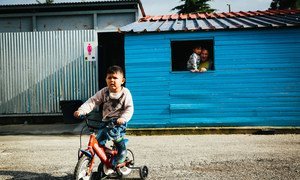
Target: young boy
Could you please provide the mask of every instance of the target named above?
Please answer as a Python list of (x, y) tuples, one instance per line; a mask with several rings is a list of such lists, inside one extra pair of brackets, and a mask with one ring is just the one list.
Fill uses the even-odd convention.
[(190, 54), (189, 60), (187, 62), (187, 69), (191, 71), (192, 72), (196, 72), (200, 71), (198, 69), (200, 62), (200, 58), (201, 50), (202, 50), (201, 46), (196, 46), (193, 48), (193, 52), (191, 56)]
[(96, 106), (103, 104), (102, 116), (104, 122), (116, 117), (118, 126), (113, 129), (113, 134), (115, 135), (115, 132), (117, 132), (117, 136), (111, 136), (112, 133), (106, 129), (98, 132), (97, 137), (98, 143), (104, 146), (107, 140), (113, 140), (116, 146), (118, 153), (114, 161), (116, 165), (120, 163), (124, 162), (127, 152), (124, 140), (124, 136), (126, 131), (127, 123), (131, 118), (134, 110), (132, 97), (130, 91), (126, 88), (122, 86), (125, 81), (124, 74), (122, 68), (118, 66), (112, 66), (108, 68), (106, 78), (107, 87), (105, 87), (99, 91), (93, 96), (86, 101), (78, 110), (74, 112), (74, 116), (78, 118), (81, 115), (85, 115), (92, 111)]

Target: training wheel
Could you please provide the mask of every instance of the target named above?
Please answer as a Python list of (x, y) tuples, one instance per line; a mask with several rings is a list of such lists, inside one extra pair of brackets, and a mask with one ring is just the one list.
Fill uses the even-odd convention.
[(143, 167), (140, 167), (139, 171), (140, 175), (140, 178), (143, 180), (147, 178), (148, 174), (148, 167), (146, 166), (141, 166)]

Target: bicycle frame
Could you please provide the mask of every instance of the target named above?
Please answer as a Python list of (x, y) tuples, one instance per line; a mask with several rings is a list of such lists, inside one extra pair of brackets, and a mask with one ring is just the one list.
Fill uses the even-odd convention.
[[(115, 157), (118, 153), (115, 144), (110, 148), (105, 145), (101, 145), (98, 141), (94, 130), (100, 128), (95, 126), (89, 125), (88, 120), (85, 116), (81, 119), (84, 119), (87, 125), (83, 127), (80, 134), (80, 147), (78, 151), (78, 162), (75, 168), (75, 172), (74, 173), (75, 177), (82, 177), (91, 176), (95, 162), (95, 154), (99, 157), (102, 165), (98, 167), (98, 172), (104, 173), (104, 176), (115, 175), (118, 177), (127, 176), (131, 171), (131, 170), (135, 169), (139, 170), (141, 179), (145, 179), (148, 175), (148, 170), (147, 166), (138, 167), (134, 167), (134, 157), (133, 152), (128, 148), (127, 151), (130, 155), (126, 157), (126, 160), (120, 164), (114, 165), (112, 164)], [(85, 127), (88, 127), (90, 133), (89, 137), (88, 146), (84, 151), (82, 148), (82, 137), (83, 131)], [(112, 127), (110, 123), (105, 123), (100, 127), (104, 127), (108, 128)], [(128, 139), (124, 139), (126, 144), (128, 143)], [(82, 176), (82, 173), (86, 174)]]
[[(111, 162), (112, 158), (108, 159), (107, 154), (110, 154), (113, 158), (116, 154), (117, 156), (117, 150), (107, 148), (106, 146), (99, 146), (99, 144), (96, 138), (96, 137), (95, 133), (92, 133), (89, 138), (89, 141), (87, 149), (83, 151), (82, 149), (81, 151), (82, 153), (88, 156), (90, 156), (91, 159), (90, 164), (88, 168), (88, 173), (89, 175), (92, 171), (94, 164), (95, 158), (95, 154), (98, 156), (102, 163), (106, 165), (107, 168), (111, 168), (113, 167)], [(117, 165), (116, 168), (124, 166), (131, 162), (124, 162), (122, 163)], [(82, 155), (78, 157), (80, 158)], [(89, 151), (90, 155), (88, 153)]]

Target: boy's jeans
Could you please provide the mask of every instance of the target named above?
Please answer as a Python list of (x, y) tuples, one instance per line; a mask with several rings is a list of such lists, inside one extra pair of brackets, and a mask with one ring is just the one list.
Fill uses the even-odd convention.
[(100, 145), (105, 145), (107, 140), (110, 140), (117, 141), (124, 137), (126, 132), (127, 123), (124, 124), (115, 126), (115, 127), (111, 129), (105, 128), (99, 130), (96, 137)]

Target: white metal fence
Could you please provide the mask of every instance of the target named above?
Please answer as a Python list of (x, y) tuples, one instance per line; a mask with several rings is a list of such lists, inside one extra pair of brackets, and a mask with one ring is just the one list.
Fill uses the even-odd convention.
[(78, 30), (74, 31), (58, 31), (36, 32), (6, 33), (0, 33), (0, 116), (11, 114), (51, 114), (60, 113), (59, 100), (65, 100), (86, 99), (97, 91), (98, 81), (98, 71), (97, 62), (85, 62), (83, 56), (83, 42), (92, 41), (97, 41), (97, 33), (93, 30)]

